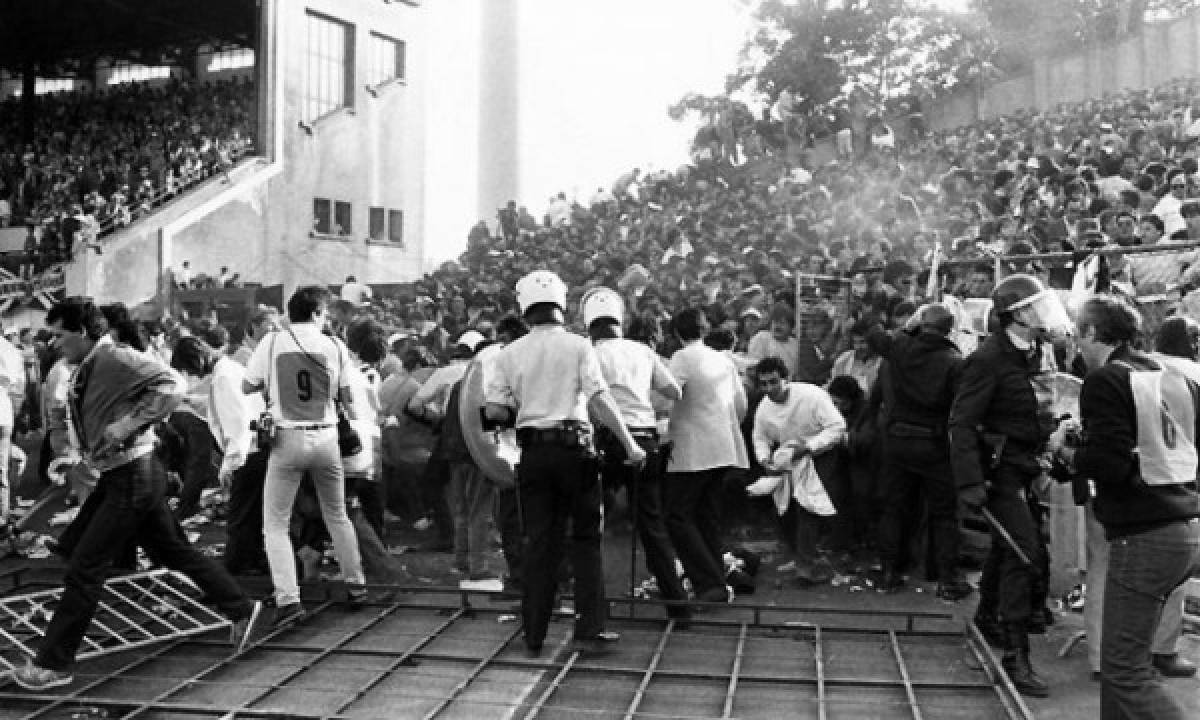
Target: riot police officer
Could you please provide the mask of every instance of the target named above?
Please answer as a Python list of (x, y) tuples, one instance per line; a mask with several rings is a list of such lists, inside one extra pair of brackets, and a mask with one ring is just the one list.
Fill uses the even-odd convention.
[(585, 294), (580, 305), (584, 323), (593, 342), (605, 378), (622, 417), (634, 438), (647, 454), (647, 461), (643, 467), (630, 467), (623, 462), (625, 454), (614, 434), (604, 429), (597, 432), (597, 445), (601, 453), (602, 477), (608, 487), (626, 486), (634, 513), (634, 524), (645, 553), (646, 565), (655, 578), (662, 596), (668, 603), (667, 612), (670, 617), (685, 619), (691, 614), (685, 603), (687, 596), (676, 569), (676, 557), (664, 520), (662, 503), (659, 435), (650, 393), (654, 390), (673, 401), (681, 398), (680, 387), (660, 357), (649, 346), (623, 338), (624, 303), (616, 292), (606, 287), (597, 287)]
[(522, 606), (526, 647), (534, 656), (541, 651), (553, 607), (568, 523), (571, 527), (570, 558), (575, 580), (576, 623), (574, 638), (578, 650), (600, 650), (618, 636), (605, 630), (606, 612), (601, 551), (602, 531), (602, 494), (588, 411), (613, 432), (632, 465), (642, 464), (646, 454), (627, 429), (605, 381), (597, 355), (586, 339), (569, 333), (564, 328), (567, 287), (553, 272), (539, 270), (526, 275), (516, 285), (517, 301), (531, 332), (503, 349), (496, 357), (492, 374), (487, 378), (485, 415), (490, 422), (515, 425), (521, 453), (516, 475), (528, 550), (525, 560)]
[(966, 361), (950, 416), (951, 460), (960, 500), (968, 510), (986, 507), (996, 521), (992, 541), (998, 575), (997, 613), (1004, 646), (1003, 665), (1019, 692), (1038, 697), (1048, 696), (1048, 687), (1030, 665), (1027, 629), (1033, 589), (1042, 579), (1046, 550), (1038, 523), (1030, 507), (1031, 486), (1043, 473), (1042, 457), (1048, 439), (1056, 426), (1053, 410), (1055, 362), (1051, 341), (1071, 332), (1071, 322), (1056, 294), (1031, 275), (1015, 274), (999, 282), (992, 292), (993, 312), (999, 326)]

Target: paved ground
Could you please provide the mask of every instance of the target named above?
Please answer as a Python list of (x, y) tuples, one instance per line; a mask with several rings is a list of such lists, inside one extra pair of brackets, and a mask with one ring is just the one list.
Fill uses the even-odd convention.
[[(973, 611), (973, 600), (950, 606), (934, 599), (931, 585), (916, 583), (897, 595), (879, 595), (858, 574), (837, 579), (839, 584), (807, 589), (779, 576), (773, 543), (759, 531), (752, 546), (765, 552), (755, 594), (739, 597), (733, 607), (706, 611), (694, 628), (667, 628), (658, 607), (639, 606), (633, 611), (623, 602), (613, 604), (614, 627), (626, 634), (616, 655), (593, 663), (574, 657), (566, 643), (569, 622), (556, 622), (543, 659), (523, 659), (511, 599), (474, 597), (464, 613), (461, 595), (433, 592), (456, 583), (447, 554), (405, 552), (395, 556), (404, 567), (405, 585), (419, 591), (380, 601), (363, 615), (322, 606), (323, 587), (309, 587), (313, 621), (280, 635), (265, 637), (254, 652), (231, 662), (219, 636), (83, 662), (79, 681), (60, 696), (61, 704), (29, 703), (14, 693), (0, 694), (0, 717), (82, 717), (89, 706), (110, 717), (123, 715), (158, 697), (166, 706), (137, 712), (138, 717), (204, 717), (197, 707), (242, 708), (237, 716), (278, 716), (299, 705), (314, 713), (364, 717), (419, 717), (437, 711), (452, 717), (507, 717), (537, 707), (543, 717), (774, 717), (799, 714), (824, 702), (830, 717), (908, 717), (915, 702), (925, 717), (1003, 717), (992, 694), (969, 688), (988, 681), (959, 634)], [(1052, 684), (1052, 698), (1026, 701), (1035, 717), (1081, 719), (1097, 717), (1099, 686), (1090, 679), (1083, 645), (1061, 660), (1058, 649), (1082, 625), (1081, 616), (1067, 612), (1045, 636), (1033, 636), (1034, 665)], [(629, 596), (629, 533), (618, 527), (606, 537), (606, 575), (611, 599)], [(0, 572), (26, 566), (37, 568), (22, 581), (52, 585), (59, 570), (56, 560), (5, 559)], [(1171, 682), (1195, 717), (1200, 717), (1200, 679)], [(417, 544), (422, 534), (394, 526), (388, 543), (394, 547)], [(906, 659), (914, 694), (906, 696), (893, 659), (897, 653)], [(1184, 654), (1200, 663), (1200, 637), (1185, 635)], [(219, 524), (202, 528), (202, 544), (221, 540)], [(266, 592), (265, 578), (244, 580), (254, 592)], [(963, 690), (936, 689), (933, 684), (962, 681)], [(889, 615), (897, 612), (926, 613), (911, 619)], [(0, 580), (0, 593), (13, 592), (12, 583)], [(377, 634), (393, 638), (387, 642), (366, 642)], [(814, 637), (813, 624), (823, 626), (824, 637)], [(861, 628), (859, 634), (838, 632), (838, 628)], [(497, 552), (492, 566), (503, 568)]]

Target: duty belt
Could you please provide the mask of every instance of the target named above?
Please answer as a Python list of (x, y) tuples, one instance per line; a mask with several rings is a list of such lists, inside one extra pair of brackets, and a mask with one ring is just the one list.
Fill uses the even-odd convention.
[(582, 424), (574, 424), (548, 428), (518, 428), (516, 432), (517, 442), (521, 448), (536, 445), (550, 445), (569, 448), (590, 449), (591, 445), (591, 430), (589, 426)]

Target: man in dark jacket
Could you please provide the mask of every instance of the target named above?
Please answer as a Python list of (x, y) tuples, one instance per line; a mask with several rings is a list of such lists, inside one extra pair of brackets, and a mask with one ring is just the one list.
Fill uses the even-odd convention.
[(882, 466), (887, 497), (879, 529), (884, 591), (895, 591), (904, 583), (899, 571), (905, 510), (913, 505), (914, 497), (920, 490), (927, 504), (937, 564), (939, 598), (954, 603), (971, 592), (958, 571), (957, 495), (951, 470), (947, 426), (963, 363), (961, 352), (948, 337), (954, 326), (955, 316), (947, 307), (937, 302), (920, 310), (914, 330), (889, 336), (877, 327), (870, 340), (886, 361), (888, 382), (884, 392), (889, 411)]
[(1109, 566), (1104, 591), (1101, 660), (1102, 683), (1101, 712), (1102, 719), (1130, 718), (1183, 719), (1186, 713), (1151, 662), (1152, 641), (1167, 596), (1190, 576), (1200, 562), (1200, 493), (1197, 488), (1197, 386), (1183, 375), (1132, 348), (1141, 326), (1138, 312), (1114, 296), (1096, 296), (1083, 305), (1078, 322), (1080, 351), (1089, 369), (1079, 401), (1084, 433), (1081, 447), (1061, 447), (1058, 454), (1081, 474), (1095, 481), (1094, 511), (1109, 541)]
[(1029, 504), (1032, 484), (1043, 474), (1040, 458), (1056, 425), (1053, 408), (1055, 364), (1053, 349), (1046, 340), (1069, 331), (1070, 321), (1056, 295), (1031, 275), (1015, 274), (998, 283), (992, 293), (993, 309), (1001, 329), (988, 337), (966, 361), (950, 417), (951, 463), (961, 502), (968, 510), (986, 506), (1005, 532), (993, 531), (992, 548), (999, 574), (997, 608), (1004, 644), (1004, 667), (1021, 693), (1041, 697), (1048, 695), (1047, 685), (1031, 668), (1026, 625), (1030, 617), (1032, 591), (1040, 576), (1046, 551), (1038, 524)]

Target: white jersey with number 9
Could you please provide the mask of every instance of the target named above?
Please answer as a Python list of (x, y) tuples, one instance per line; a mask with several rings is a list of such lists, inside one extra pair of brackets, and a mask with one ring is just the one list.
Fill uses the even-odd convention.
[(277, 332), (260, 342), (248, 364), (246, 378), (251, 384), (266, 383), (267, 387), (268, 410), (281, 425), (320, 423), (336, 423), (335, 401), (338, 388), (348, 385), (348, 379), (342, 370), (348, 353), (337, 340), (324, 335), (311, 323), (295, 323), (291, 332)]

